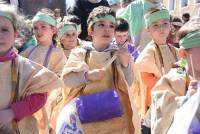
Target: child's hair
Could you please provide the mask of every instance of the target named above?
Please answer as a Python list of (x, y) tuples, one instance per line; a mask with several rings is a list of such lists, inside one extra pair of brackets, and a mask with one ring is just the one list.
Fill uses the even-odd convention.
[(12, 23), (15, 31), (16, 31), (20, 28), (21, 24), (20, 26), (22, 19), (23, 21), (23, 16), (19, 13), (16, 7), (10, 5), (4, 4), (0, 4), (0, 13), (5, 17), (9, 19)]
[(187, 22), (190, 18), (190, 14), (189, 13), (185, 13), (181, 16), (184, 17), (187, 19)]
[[(114, 17), (115, 17), (115, 13), (111, 8), (103, 6), (100, 6), (95, 8), (91, 11), (93, 12), (90, 12), (87, 22), (87, 24), (88, 24), (95, 19), (96, 16), (97, 18), (100, 17), (108, 15), (110, 15)], [(93, 25), (91, 27), (93, 30)], [(88, 28), (90, 28), (89, 26)]]
[(183, 26), (183, 22), (182, 21), (179, 17), (175, 16), (174, 16), (172, 17), (171, 18), (171, 23), (174, 27), (181, 28), (179, 27)]
[[(195, 31), (200, 31), (200, 24), (198, 24), (194, 21), (189, 21), (189, 22), (182, 26), (180, 30), (178, 32), (178, 38), (179, 40), (183, 38), (188, 34)], [(196, 19), (198, 19), (197, 17)]]
[(123, 19), (119, 18), (120, 19), (116, 19), (116, 24), (115, 31), (118, 32), (124, 32), (129, 31), (129, 25), (127, 21)]
[(81, 23), (80, 17), (79, 19), (78, 16), (74, 15), (68, 15), (64, 17), (63, 21), (71, 22), (77, 24), (75, 25), (80, 25)]
[(175, 22), (181, 22), (182, 24), (182, 21), (179, 17), (175, 16), (171, 18), (173, 19), (170, 21)]
[[(54, 13), (55, 12), (48, 8), (43, 8), (41, 9), (36, 13), (42, 13), (43, 13), (55, 19), (56, 19)], [(38, 14), (36, 14), (36, 15), (37, 15)]]

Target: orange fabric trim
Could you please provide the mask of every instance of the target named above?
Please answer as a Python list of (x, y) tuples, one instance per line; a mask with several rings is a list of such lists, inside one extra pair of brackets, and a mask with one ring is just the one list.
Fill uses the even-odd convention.
[(159, 79), (160, 78), (157, 78), (154, 74), (143, 72), (141, 72), (141, 78), (143, 82), (147, 87), (146, 96), (145, 94), (146, 98), (145, 96), (146, 100), (145, 101), (146, 103), (146, 107), (149, 107), (151, 104), (151, 91), (154, 86)]

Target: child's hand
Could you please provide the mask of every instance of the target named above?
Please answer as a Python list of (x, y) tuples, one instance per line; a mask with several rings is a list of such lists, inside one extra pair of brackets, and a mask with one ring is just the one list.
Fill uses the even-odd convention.
[(14, 118), (15, 116), (14, 115), (14, 111), (13, 113), (12, 109), (8, 109), (4, 110), (1, 110), (0, 113), (0, 128), (4, 127), (10, 124)]
[(93, 69), (95, 70), (88, 71), (86, 74), (86, 79), (90, 81), (98, 81), (102, 80), (105, 74), (105, 71), (102, 69)]
[(127, 48), (120, 48), (117, 52), (117, 56), (118, 56), (121, 64), (125, 67), (127, 67), (129, 63), (131, 56), (128, 52)]
[(198, 81), (196, 80), (191, 80), (188, 88), (188, 93), (189, 91), (190, 95), (193, 95), (196, 91), (198, 88)]

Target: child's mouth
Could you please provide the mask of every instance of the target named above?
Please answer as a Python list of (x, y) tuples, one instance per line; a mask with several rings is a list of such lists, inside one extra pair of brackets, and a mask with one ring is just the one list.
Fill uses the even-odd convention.
[(104, 35), (101, 37), (106, 38), (110, 38), (110, 36), (108, 35)]

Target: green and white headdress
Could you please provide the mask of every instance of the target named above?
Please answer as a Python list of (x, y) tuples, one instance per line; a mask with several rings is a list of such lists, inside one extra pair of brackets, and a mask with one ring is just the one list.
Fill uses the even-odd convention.
[(88, 28), (92, 27), (96, 22), (101, 21), (109, 21), (115, 24), (116, 22), (116, 18), (114, 16), (110, 15), (106, 15), (104, 16), (97, 16), (93, 18), (93, 19), (88, 22)]
[(32, 22), (34, 23), (40, 21), (44, 22), (50, 24), (48, 25), (56, 26), (57, 21), (56, 23), (56, 21), (57, 20), (52, 17), (44, 13), (40, 12), (39, 13), (38, 12), (34, 18), (33, 18)]
[(195, 30), (197, 31), (194, 31), (188, 34), (183, 38), (179, 41), (179, 45), (185, 49), (187, 49), (194, 48), (200, 46), (200, 31), (199, 30)]
[(164, 8), (158, 11), (156, 11), (152, 13), (145, 15), (144, 19), (145, 17), (145, 21), (146, 27), (150, 26), (151, 24), (155, 22), (163, 19), (167, 19), (170, 20), (170, 15), (168, 10)]

